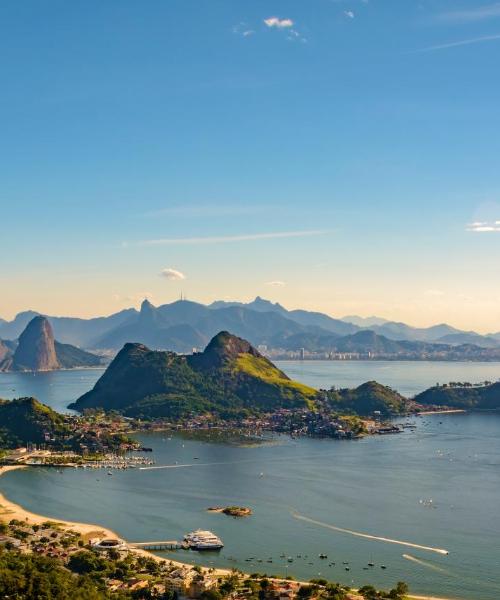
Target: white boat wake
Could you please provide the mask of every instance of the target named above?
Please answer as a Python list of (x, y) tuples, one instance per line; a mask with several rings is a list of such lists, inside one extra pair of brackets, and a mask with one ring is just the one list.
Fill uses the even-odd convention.
[(450, 553), (445, 549), (425, 546), (404, 541), (372, 535), (343, 528), (338, 527), (333, 525), (312, 519), (295, 511), (291, 511), (292, 516), (297, 519), (335, 531), (352, 535), (358, 537), (395, 544), (417, 549), (433, 552), (443, 555), (447, 555)]
[(443, 568), (433, 564), (427, 561), (420, 559), (409, 554), (404, 554), (401, 556), (407, 560), (414, 562), (422, 566), (424, 566), (435, 571), (447, 574), (451, 573), (447, 570)]

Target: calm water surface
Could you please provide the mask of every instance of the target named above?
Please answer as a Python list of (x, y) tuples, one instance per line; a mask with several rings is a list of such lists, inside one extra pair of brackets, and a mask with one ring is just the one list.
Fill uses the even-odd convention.
[[(155, 465), (166, 469), (123, 471), (108, 477), (104, 471), (34, 469), (9, 473), (0, 480), (1, 489), (8, 497), (29, 509), (51, 517), (99, 523), (108, 526), (129, 540), (180, 539), (184, 533), (198, 527), (209, 528), (221, 536), (226, 546), (219, 554), (174, 553), (181, 560), (269, 573), (289, 573), (301, 578), (322, 576), (356, 586), (371, 583), (385, 588), (402, 579), (409, 583), (413, 591), (470, 600), (497, 600), (500, 596), (500, 414), (473, 414), (469, 415), (436, 415), (416, 419), (418, 429), (394, 437), (375, 437), (353, 442), (279, 438), (273, 443), (256, 447), (239, 447), (190, 441), (161, 435), (142, 436), (144, 443), (154, 448)], [(70, 400), (89, 388), (99, 371), (52, 373), (48, 379), (33, 377), (39, 387), (24, 383), (26, 392), (62, 408), (65, 394), (74, 394)], [(422, 375), (412, 376), (415, 363), (390, 363), (392, 380), (369, 376), (359, 363), (323, 363), (337, 386), (354, 382), (339, 379), (333, 370), (357, 365), (361, 369), (354, 383), (374, 378), (393, 385), (406, 366), (411, 387), (423, 382)], [(206, 512), (207, 506), (237, 504), (251, 506), (254, 516), (241, 520)], [(490, 365), (472, 364), (475, 373), (465, 372), (470, 364), (464, 364), (461, 379), (496, 379)], [(355, 536), (356, 532), (450, 551), (448, 556), (426, 550)], [(320, 369), (320, 377), (329, 378), (317, 363), (281, 364), (293, 376), (293, 369), (302, 369), (302, 378), (319, 376), (305, 368)], [(85, 390), (68, 375), (87, 377)], [(437, 380), (444, 381), (457, 364), (453, 363)], [(281, 553), (294, 558), (291, 564), (280, 557)], [(349, 561), (350, 571), (346, 572), (342, 561)], [(329, 556), (325, 561), (317, 556), (324, 552)], [(368, 363), (368, 367), (381, 368), (381, 364)], [(376, 566), (364, 571), (371, 560)], [(346, 379), (355, 375), (343, 372)]]

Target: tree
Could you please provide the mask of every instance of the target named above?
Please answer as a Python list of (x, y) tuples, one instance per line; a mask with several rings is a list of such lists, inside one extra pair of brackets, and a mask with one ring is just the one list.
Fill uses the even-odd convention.
[(398, 582), (396, 586), (396, 587), (390, 590), (389, 594), (389, 598), (396, 600), (402, 600), (409, 593), (409, 589), (408, 585), (404, 582)]
[(81, 574), (96, 572), (101, 572), (107, 569), (107, 564), (105, 560), (92, 552), (86, 551), (79, 551), (71, 556), (68, 562), (68, 566), (70, 570), (76, 573)]

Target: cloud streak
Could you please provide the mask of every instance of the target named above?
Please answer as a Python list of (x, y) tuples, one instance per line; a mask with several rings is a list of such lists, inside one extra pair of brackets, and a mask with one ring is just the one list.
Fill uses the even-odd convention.
[(328, 233), (323, 230), (304, 230), (302, 231), (274, 232), (223, 236), (190, 237), (180, 238), (165, 238), (140, 241), (132, 245), (141, 246), (164, 246), (187, 245), (205, 245), (212, 244), (231, 243), (249, 241), (260, 241), (264, 240), (294, 238), (319, 236)]
[(273, 287), (282, 287), (286, 285), (286, 282), (279, 280), (276, 280), (272, 281), (266, 282), (266, 285)]
[(466, 230), (472, 232), (479, 233), (483, 233), (500, 232), (500, 219), (495, 221), (478, 221), (468, 224)]
[(424, 48), (417, 51), (423, 53), (436, 51), (443, 50), (463, 46), (482, 43), (491, 41), (500, 40), (500, 34), (493, 34), (495, 35), (479, 36), (481, 37), (470, 38), (453, 42), (436, 45)]
[(466, 23), (482, 21), (500, 17), (500, 2), (495, 2), (495, 3), (476, 7), (471, 9), (459, 10), (447, 12), (438, 15), (437, 20), (440, 21), (460, 23)]

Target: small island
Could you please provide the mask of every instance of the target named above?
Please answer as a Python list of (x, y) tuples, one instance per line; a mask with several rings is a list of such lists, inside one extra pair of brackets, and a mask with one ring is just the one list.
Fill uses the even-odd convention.
[(246, 517), (250, 516), (254, 513), (250, 508), (246, 507), (232, 506), (226, 507), (210, 507), (206, 510), (209, 512), (213, 512), (222, 513), (234, 517)]

